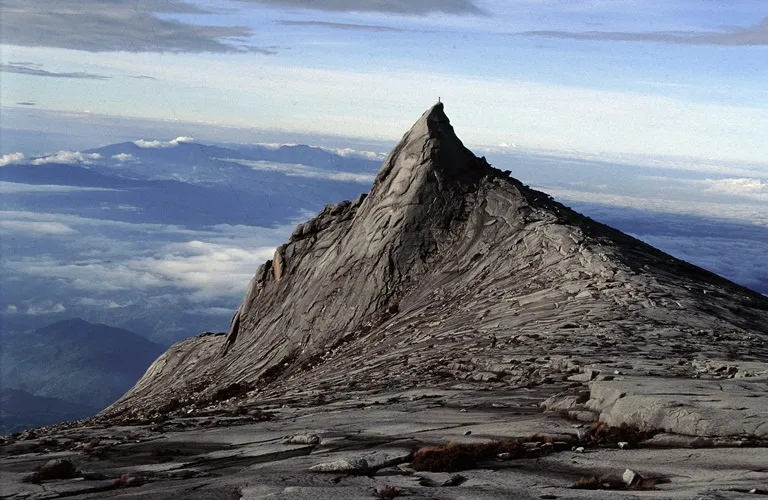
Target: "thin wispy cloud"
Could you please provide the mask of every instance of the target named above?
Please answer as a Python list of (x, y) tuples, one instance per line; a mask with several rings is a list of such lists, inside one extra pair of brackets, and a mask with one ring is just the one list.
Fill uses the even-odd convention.
[(339, 171), (320, 169), (304, 165), (296, 164), (276, 163), (267, 161), (259, 161), (223, 158), (216, 158), (220, 160), (240, 164), (258, 170), (283, 173), (288, 176), (312, 178), (339, 181), (356, 182), (364, 184), (372, 183), (375, 178), (375, 174), (362, 173)]
[(85, 72), (54, 72), (43, 70), (41, 65), (24, 62), (11, 62), (0, 64), (0, 72), (21, 74), (33, 76), (60, 78), (86, 79), (95, 80), (110, 80), (110, 76), (96, 74)]
[(730, 220), (754, 226), (760, 226), (768, 228), (768, 207), (763, 204), (752, 204), (718, 203), (707, 201), (688, 201), (684, 203), (676, 199), (633, 196), (545, 187), (540, 187), (546, 192), (567, 205), (584, 203), (608, 205), (613, 210), (617, 207), (623, 207), (656, 213), (679, 214), (710, 218), (716, 220)]
[(144, 75), (126, 75), (128, 78), (140, 80), (157, 80), (157, 78), (152, 76)]
[(711, 192), (744, 197), (764, 201), (768, 201), (768, 182), (754, 178), (728, 178), (726, 179), (708, 179), (698, 182), (706, 186), (707, 191)]
[(247, 52), (274, 53), (274, 48), (258, 47), (248, 41), (254, 33), (252, 28), (244, 26), (197, 25), (160, 16), (183, 14), (209, 14), (213, 12), (179, 0), (94, 0), (87, 2), (76, 0), (4, 0), (0, 29), (0, 40), (4, 44), (32, 47), (53, 47), (94, 52), (131, 52), (216, 53)]
[(20, 152), (13, 152), (15, 153), (10, 153), (0, 156), (0, 167), (21, 162), (25, 159), (25, 155)]
[(178, 146), (179, 144), (186, 143), (193, 143), (194, 139), (190, 137), (181, 136), (169, 141), (152, 140), (148, 140), (140, 139), (132, 142), (140, 148), (150, 149), (148, 148), (165, 148)]
[(66, 307), (60, 303), (54, 303), (50, 301), (45, 301), (40, 304), (35, 306), (29, 306), (26, 311), (26, 315), (40, 315), (57, 314), (62, 313), (66, 311)]
[(84, 153), (77, 151), (59, 151), (57, 153), (43, 157), (37, 158), (31, 161), (31, 165), (41, 165), (50, 163), (71, 164), (89, 164), (94, 160), (102, 159), (100, 153)]
[(45, 236), (58, 235), (68, 235), (76, 233), (77, 231), (63, 223), (56, 222), (34, 221), (8, 220), (0, 220), (0, 234), (20, 233), (28, 236), (47, 235)]
[(127, 153), (120, 153), (112, 156), (111, 158), (116, 160), (120, 162), (130, 161), (135, 159), (136, 158), (132, 155)]
[(330, 11), (375, 12), (406, 14), (424, 14), (432, 12), (440, 12), (454, 14), (481, 14), (482, 10), (471, 0), (249, 0), (253, 3), (283, 7)]
[(645, 32), (594, 31), (578, 32), (548, 30), (540, 31), (527, 31), (520, 34), (527, 36), (563, 39), (605, 41), (656, 42), (660, 43), (698, 45), (739, 46), (749, 46), (768, 45), (768, 17), (757, 24), (752, 26), (733, 28), (729, 30), (720, 32), (710, 31), (669, 31)]
[(87, 187), (41, 184), (27, 184), (14, 182), (0, 181), (0, 194), (35, 194), (39, 195), (46, 194), (64, 194), (78, 192), (108, 192), (117, 190), (106, 188)]
[(276, 22), (278, 24), (288, 26), (311, 26), (334, 29), (357, 31), (386, 32), (405, 32), (406, 30), (389, 26), (356, 24), (319, 21), (303, 21), (281, 20)]

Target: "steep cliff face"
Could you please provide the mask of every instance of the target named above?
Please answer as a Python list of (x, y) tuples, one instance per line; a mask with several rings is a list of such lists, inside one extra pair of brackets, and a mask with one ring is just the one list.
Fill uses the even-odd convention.
[[(494, 168), (463, 147), (439, 103), (423, 114), (385, 161), (368, 195), (324, 209), (316, 218), (297, 227), (289, 242), (277, 249), (274, 258), (260, 267), (235, 315), (228, 336), (202, 336), (175, 345), (157, 361), (135, 388), (105, 413), (114, 416), (142, 408), (160, 408), (170, 395), (204, 399), (254, 388), (307, 394), (316, 389), (432, 385), (467, 379), (496, 383), (529, 382), (546, 374), (520, 364), (530, 354), (643, 357), (666, 356), (734, 356), (749, 360), (768, 355), (768, 301), (759, 295), (708, 272), (674, 258), (624, 234), (582, 216)], [(519, 367), (505, 371), (497, 366), (515, 364)]]

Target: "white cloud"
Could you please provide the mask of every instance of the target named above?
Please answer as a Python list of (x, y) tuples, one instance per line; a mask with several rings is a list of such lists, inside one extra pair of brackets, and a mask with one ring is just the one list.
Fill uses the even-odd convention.
[(0, 233), (23, 233), (29, 236), (50, 235), (65, 235), (77, 233), (76, 230), (62, 223), (56, 222), (25, 221), (21, 220), (0, 220)]
[(198, 235), (197, 231), (187, 229), (181, 226), (173, 225), (145, 223), (134, 223), (84, 217), (75, 215), (40, 212), (8, 210), (0, 210), (0, 219), (41, 221), (50, 222), (59, 222), (71, 226), (83, 226), (83, 230), (90, 228), (117, 229), (143, 234), (154, 239), (159, 235)]
[(737, 220), (743, 223), (768, 227), (768, 205), (764, 204), (746, 203), (742, 204), (734, 203), (721, 203), (663, 198), (650, 198), (595, 192), (542, 187), (535, 188), (541, 190), (567, 205), (571, 202), (592, 203), (626, 207), (662, 213), (668, 213), (685, 214), (716, 219), (728, 219)]
[(26, 311), (26, 315), (40, 315), (55, 314), (60, 313), (66, 311), (66, 307), (60, 303), (53, 303), (49, 301), (46, 301), (38, 305), (33, 306), (29, 306)]
[(16, 305), (10, 304), (6, 306), (5, 312), (9, 314), (14, 314), (18, 312), (18, 308)]
[[(186, 290), (181, 299), (210, 305), (212, 300), (225, 299), (235, 302), (240, 299), (248, 283), (261, 263), (272, 257), (275, 247), (287, 240), (295, 226), (291, 224), (269, 228), (239, 225), (220, 224), (201, 230), (192, 230), (173, 225), (139, 224), (86, 218), (71, 215), (14, 211), (0, 211), (0, 220), (9, 220), (15, 226), (51, 230), (69, 228), (81, 232), (77, 239), (67, 239), (72, 248), (66, 257), (11, 255), (3, 262), (10, 275), (31, 276), (48, 280), (60, 280), (77, 289), (97, 293), (97, 297), (114, 300), (119, 306), (131, 298), (126, 298), (127, 293), (146, 294), (167, 293), (165, 289)], [(93, 302), (94, 306), (109, 307), (107, 302)], [(115, 245), (114, 235), (119, 235), (120, 245)], [(120, 299), (107, 294), (120, 292)]]
[(230, 316), (234, 314), (234, 309), (226, 307), (207, 307), (194, 309), (191, 312), (202, 315), (211, 316), (220, 316), (225, 315)]
[(275, 163), (266, 161), (259, 161), (223, 158), (216, 158), (222, 161), (226, 161), (240, 164), (251, 168), (257, 170), (280, 172), (289, 176), (300, 177), (314, 178), (330, 180), (356, 182), (366, 184), (372, 183), (375, 178), (375, 174), (360, 173), (326, 170), (298, 164)]
[(75, 164), (81, 163), (86, 164), (92, 163), (92, 160), (96, 160), (101, 159), (102, 155), (98, 153), (84, 153), (76, 151), (60, 151), (55, 154), (34, 159), (31, 163), (34, 165), (40, 165), (50, 163)]
[(177, 146), (182, 143), (193, 143), (194, 139), (191, 137), (181, 136), (169, 141), (153, 140), (149, 141), (141, 139), (139, 140), (133, 141), (135, 145), (139, 146), (141, 148), (162, 148), (173, 147)]
[(132, 205), (124, 204), (118, 204), (115, 208), (122, 211), (133, 212), (140, 212), (143, 210), (140, 208)]
[(740, 196), (768, 201), (768, 182), (754, 178), (729, 178), (717, 180), (707, 179), (699, 182), (707, 186), (707, 191), (718, 193)]
[(117, 190), (106, 188), (83, 187), (75, 186), (51, 185), (28, 184), (0, 181), (0, 194), (40, 193), (65, 193), (81, 191), (117, 191)]
[(134, 304), (130, 302), (122, 304), (110, 299), (96, 299), (88, 297), (84, 297), (77, 300), (78, 305), (84, 306), (92, 308), (113, 309), (127, 307)]
[(321, 148), (338, 155), (347, 158), (357, 158), (375, 161), (382, 161), (386, 158), (387, 154), (385, 153), (369, 151), (357, 150), (350, 148)]
[(118, 153), (120, 154), (113, 155), (111, 158), (116, 160), (120, 162), (124, 162), (126, 161), (133, 160), (135, 157), (133, 155), (126, 153)]
[[(239, 298), (260, 264), (272, 257), (275, 246), (246, 248), (247, 242), (239, 242), (244, 247), (193, 240), (188, 242), (166, 244), (150, 255), (134, 258), (127, 257), (121, 261), (94, 259), (72, 263), (48, 258), (22, 259), (7, 263), (7, 267), (13, 271), (40, 277), (67, 280), (76, 288), (93, 292), (108, 292), (157, 289), (168, 287), (187, 290), (190, 294), (185, 299), (202, 302), (218, 298)], [(104, 303), (92, 303), (104, 308)]]
[(132, 267), (146, 271), (160, 278), (169, 285), (196, 291), (198, 297), (236, 295), (240, 293), (250, 280), (260, 264), (273, 256), (275, 246), (249, 248), (230, 244), (194, 240), (182, 243), (168, 244), (156, 255), (142, 259), (134, 260), (128, 264)]
[(16, 153), (11, 153), (0, 156), (0, 167), (19, 162), (24, 160), (25, 156), (24, 154), (19, 152), (14, 152)]
[(264, 148), (272, 150), (276, 150), (284, 146), (295, 146), (298, 144), (292, 143), (258, 143), (257, 145)]

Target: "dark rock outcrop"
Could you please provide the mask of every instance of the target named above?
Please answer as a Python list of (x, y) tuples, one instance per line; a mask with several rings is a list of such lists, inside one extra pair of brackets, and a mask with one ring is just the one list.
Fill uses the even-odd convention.
[(367, 197), (326, 207), (316, 218), (297, 227), (288, 243), (276, 249), (274, 259), (261, 266), (250, 284), (227, 337), (198, 337), (175, 345), (154, 364), (137, 386), (103, 414), (111, 419), (161, 407), (171, 394), (208, 402), (211, 394), (233, 385), (274, 393), (305, 395), (337, 391), (455, 384), (460, 381), (494, 387), (549, 383), (566, 370), (549, 358), (559, 355), (590, 359), (679, 359), (679, 371), (691, 370), (690, 361), (697, 358), (757, 360), (768, 357), (768, 299), (574, 212), (543, 193), (531, 189), (472, 154), (456, 136), (440, 103), (425, 112), (386, 159)]

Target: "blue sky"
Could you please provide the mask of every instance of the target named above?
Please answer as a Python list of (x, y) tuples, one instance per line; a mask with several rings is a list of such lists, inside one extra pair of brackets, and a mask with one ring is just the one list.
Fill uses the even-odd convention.
[[(132, 0), (57, 1), (9, 0), (2, 6), (2, 107), (163, 120), (179, 124), (173, 135), (186, 135), (183, 124), (190, 123), (391, 140), (398, 138), (424, 109), (441, 97), (461, 137), (470, 145), (511, 146), (592, 154), (662, 155), (768, 163), (768, 6), (765, 2), (562, 0), (473, 1), (333, 0), (260, 0), (199, 2)], [(3, 119), (3, 128), (15, 126)]]

